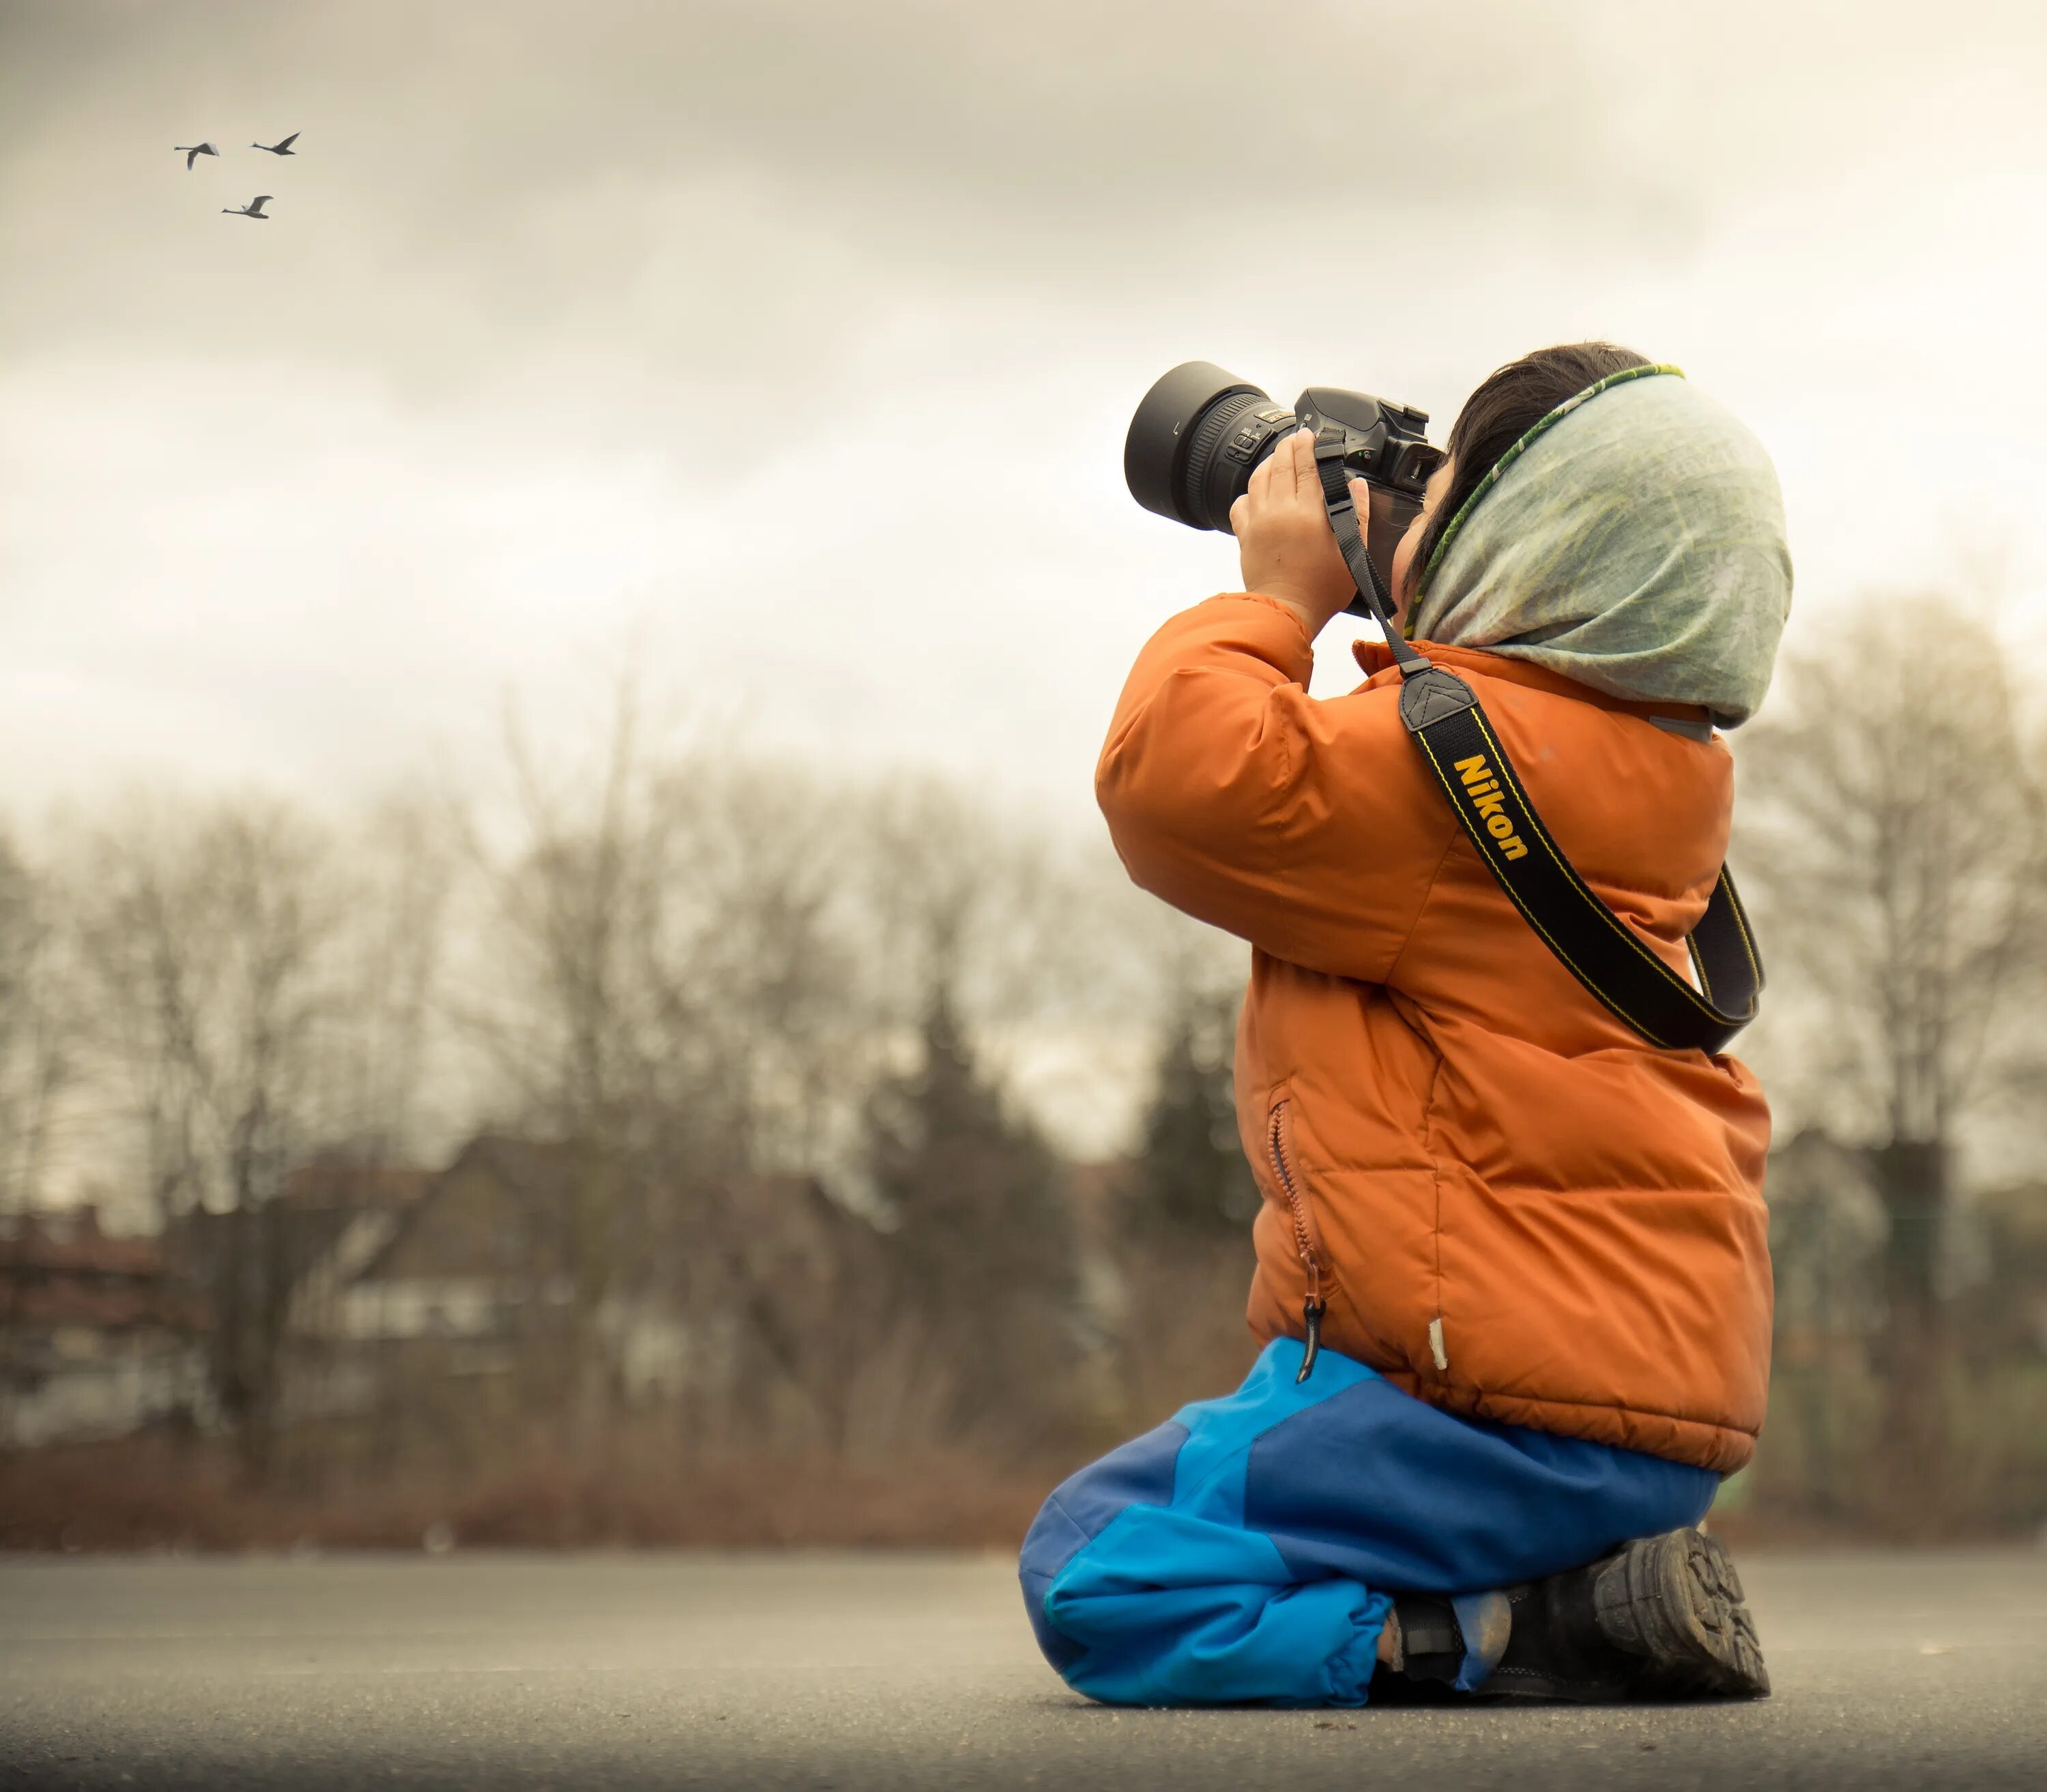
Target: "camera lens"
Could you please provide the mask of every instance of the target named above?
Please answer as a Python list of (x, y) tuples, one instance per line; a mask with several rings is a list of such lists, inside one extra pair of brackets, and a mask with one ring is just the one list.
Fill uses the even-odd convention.
[(1134, 498), (1146, 509), (1191, 527), (1229, 532), (1229, 510), (1279, 434), (1294, 424), (1294, 415), (1258, 388), (1210, 362), (1184, 363), (1163, 377), (1147, 392), (1132, 419), (1125, 446), (1125, 480)]

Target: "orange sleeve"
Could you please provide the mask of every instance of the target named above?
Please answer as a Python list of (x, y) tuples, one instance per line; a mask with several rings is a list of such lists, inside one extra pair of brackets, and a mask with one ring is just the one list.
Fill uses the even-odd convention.
[(1276, 958), (1323, 973), (1383, 983), (1406, 941), (1457, 825), (1439, 793), (1432, 789), (1397, 714), (1398, 690), (1388, 686), (1319, 703), (1307, 694), (1313, 650), (1298, 618), (1273, 600), (1248, 594), (1216, 597), (1170, 620), (1146, 645), (1125, 684), (1097, 771), (1096, 793), (1118, 852), (1135, 882), (1194, 917), (1243, 937)]

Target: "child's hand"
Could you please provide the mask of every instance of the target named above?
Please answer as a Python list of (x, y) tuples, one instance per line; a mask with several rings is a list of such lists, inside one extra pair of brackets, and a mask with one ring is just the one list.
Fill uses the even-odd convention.
[[(1231, 507), (1230, 523), (1239, 543), (1244, 589), (1272, 597), (1298, 613), (1310, 639), (1355, 597), (1356, 589), (1329, 522), (1313, 451), (1313, 434), (1304, 428), (1288, 434), (1252, 475), (1246, 493)], [(1352, 479), (1349, 485), (1361, 515), (1366, 513), (1369, 491), (1362, 480)]]

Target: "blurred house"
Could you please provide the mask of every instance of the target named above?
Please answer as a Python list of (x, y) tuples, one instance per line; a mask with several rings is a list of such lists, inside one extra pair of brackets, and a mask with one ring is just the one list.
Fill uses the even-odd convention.
[[(485, 1133), (470, 1141), (443, 1172), (337, 1172), (331, 1189), (337, 1203), (351, 1211), (346, 1224), (329, 1226), (327, 1249), (295, 1289), (291, 1309), (292, 1416), (304, 1419), (389, 1406), (457, 1384), (547, 1378), (567, 1346), (580, 1274), (590, 1275), (590, 1253), (578, 1250), (578, 1230), (597, 1207), (587, 1184), (597, 1171), (570, 1145)], [(643, 1396), (673, 1385), (680, 1376), (685, 1338), (672, 1306), (636, 1274), (604, 1288), (597, 1301), (597, 1327), (629, 1396)]]
[(286, 1424), (363, 1410), (377, 1396), (377, 1366), (350, 1344), (339, 1315), (356, 1277), (386, 1249), (434, 1185), (434, 1172), (415, 1167), (335, 1163), (304, 1164), (292, 1172), (282, 1194), (267, 1206), (264, 1218), (278, 1234), (273, 1260), (281, 1266), (285, 1284), (276, 1295), (284, 1312), (280, 1417)]
[(852, 1341), (838, 1335), (842, 1323), (882, 1316), (886, 1278), (875, 1230), (806, 1176), (741, 1176), (683, 1191), (648, 1184), (569, 1143), (488, 1133), (474, 1137), (441, 1172), (339, 1173), (323, 1188), (335, 1210), (322, 1226), (327, 1248), (296, 1286), (291, 1307), (290, 1412), (299, 1419), (443, 1403), (447, 1390), (465, 1385), (503, 1421), (567, 1397), (578, 1360), (598, 1378), (606, 1404), (630, 1407), (675, 1403), (688, 1391), (753, 1378), (767, 1388), (830, 1382)]
[(190, 1285), (175, 1273), (158, 1238), (110, 1236), (101, 1229), (97, 1209), (87, 1205), (72, 1211), (0, 1217), (0, 1445), (18, 1447), (120, 1435), (161, 1422), (202, 1422), (209, 1414), (203, 1308)]
[(334, 1234), (330, 1250), (294, 1295), (291, 1330), (301, 1346), (323, 1342), (345, 1349), (453, 1342), (459, 1347), (451, 1365), (458, 1373), (507, 1366), (498, 1343), (520, 1328), (518, 1317), (534, 1299), (559, 1292), (552, 1253), (538, 1247), (538, 1218), (562, 1180), (545, 1145), (491, 1137), (474, 1139), (443, 1172), (406, 1172), (407, 1188), (389, 1187), (388, 1199), (364, 1188), (352, 1225)]
[(198, 1213), (174, 1228), (172, 1254), (203, 1301), (218, 1301), (232, 1284), (237, 1260), (250, 1288), (243, 1306), (275, 1311), (276, 1421), (284, 1427), (336, 1426), (363, 1435), (373, 1458), (429, 1439), (461, 1453), (518, 1437), (540, 1416), (567, 1411), (717, 1406), (733, 1392), (770, 1428), (844, 1435), (857, 1406), (901, 1400), (900, 1373), (879, 1396), (867, 1393), (875, 1341), (893, 1337), (896, 1285), (881, 1235), (808, 1176), (738, 1176), (664, 1181), (570, 1142), (486, 1132), (470, 1140), (442, 1171), (321, 1162), (296, 1169), (278, 1195), (247, 1215)]

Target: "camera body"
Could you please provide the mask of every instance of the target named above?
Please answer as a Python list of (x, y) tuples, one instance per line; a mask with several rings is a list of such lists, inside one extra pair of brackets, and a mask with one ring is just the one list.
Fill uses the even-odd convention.
[(1290, 410), (1276, 404), (1263, 390), (1212, 363), (1194, 361), (1177, 366), (1155, 384), (1136, 410), (1126, 439), (1124, 469), (1131, 495), (1146, 509), (1192, 527), (1229, 532), (1229, 508), (1246, 489), (1252, 473), (1287, 433), (1303, 426), (1315, 431), (1320, 458), (1337, 448), (1345, 473), (1365, 479), (1372, 491), (1365, 543), (1374, 565), (1390, 588), (1392, 550), (1422, 506), (1424, 489), (1445, 456), (1426, 439), (1427, 414), (1411, 407), (1341, 388), (1314, 387), (1303, 391)]

